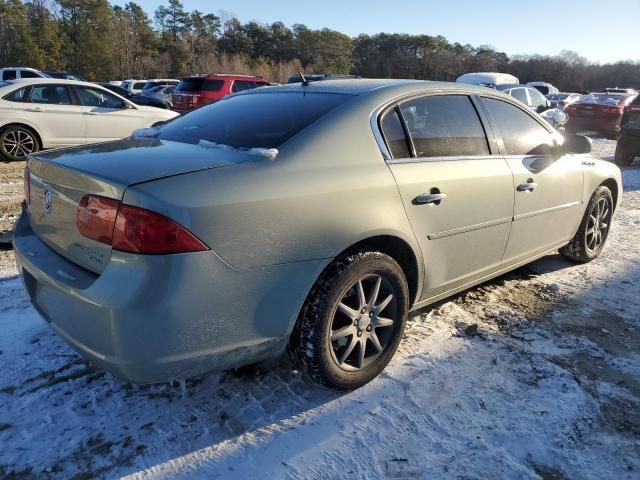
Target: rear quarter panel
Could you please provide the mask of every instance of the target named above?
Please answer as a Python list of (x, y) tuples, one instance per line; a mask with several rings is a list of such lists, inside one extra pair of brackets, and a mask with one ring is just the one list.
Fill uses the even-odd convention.
[(369, 101), (357, 97), (325, 116), (285, 144), (274, 161), (257, 157), (255, 162), (178, 176), (131, 187), (125, 194), (125, 201), (161, 212), (183, 224), (209, 245), (223, 260), (238, 269), (257, 268), (275, 264), (333, 257), (360, 240), (379, 235), (393, 235), (402, 239), (412, 247), (421, 266), (422, 259), (403, 207), (395, 181), (385, 162), (372, 134), (369, 120), (372, 109)]

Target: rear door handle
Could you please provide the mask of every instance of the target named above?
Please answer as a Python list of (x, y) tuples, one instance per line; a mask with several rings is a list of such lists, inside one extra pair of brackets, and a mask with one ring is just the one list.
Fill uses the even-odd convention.
[(525, 183), (521, 183), (521, 184), (517, 186), (517, 191), (522, 192), (528, 191), (532, 191), (539, 185), (531, 180)]
[(418, 205), (427, 204), (432, 204), (439, 205), (441, 201), (447, 197), (446, 193), (439, 192), (441, 193), (424, 193), (418, 196), (414, 199), (414, 203)]
[(40, 107), (34, 107), (30, 108), (25, 108), (24, 111), (29, 112), (42, 112), (46, 111), (42, 108)]

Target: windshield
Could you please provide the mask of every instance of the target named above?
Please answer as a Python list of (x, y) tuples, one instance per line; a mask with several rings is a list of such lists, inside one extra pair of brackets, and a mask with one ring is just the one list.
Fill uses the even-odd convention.
[(292, 92), (273, 93), (236, 95), (198, 109), (171, 122), (160, 129), (160, 139), (195, 144), (202, 140), (238, 148), (277, 148), (296, 134), (327, 113), (350, 99), (351, 95), (337, 94)]
[(581, 104), (594, 104), (611, 105), (616, 106), (622, 103), (629, 96), (603, 93), (596, 93), (582, 96), (576, 103)]

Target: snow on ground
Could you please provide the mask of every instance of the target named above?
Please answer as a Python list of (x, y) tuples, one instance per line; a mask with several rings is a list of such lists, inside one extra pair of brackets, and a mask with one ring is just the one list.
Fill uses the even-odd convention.
[[(134, 387), (87, 364), (45, 326), (23, 295), (9, 251), (0, 254), (0, 478), (217, 478), (550, 478), (640, 479), (640, 241), (640, 168), (624, 170), (625, 195), (602, 257), (588, 265), (574, 266), (555, 254), (419, 313), (410, 319), (400, 350), (384, 374), (358, 391), (342, 395), (307, 382), (284, 359), (234, 371), (210, 374), (173, 385)], [(594, 141), (594, 154), (610, 159), (614, 142)]]

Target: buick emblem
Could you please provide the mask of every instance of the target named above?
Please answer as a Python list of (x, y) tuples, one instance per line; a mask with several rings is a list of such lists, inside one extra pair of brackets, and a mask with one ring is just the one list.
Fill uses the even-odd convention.
[(47, 186), (44, 191), (44, 211), (46, 214), (50, 214), (52, 210), (52, 196), (53, 194), (51, 188)]

